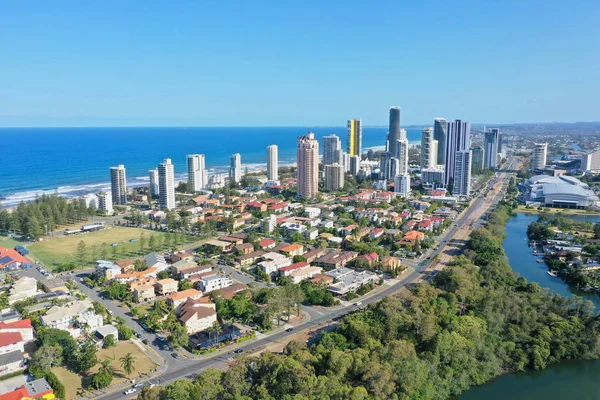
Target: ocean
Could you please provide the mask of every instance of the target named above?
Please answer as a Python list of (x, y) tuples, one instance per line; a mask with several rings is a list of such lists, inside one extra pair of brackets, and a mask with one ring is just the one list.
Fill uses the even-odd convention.
[[(266, 147), (271, 144), (279, 145), (279, 165), (289, 165), (295, 162), (297, 137), (312, 131), (320, 142), (323, 136), (333, 134), (339, 135), (345, 150), (347, 137), (346, 127), (243, 127), (141, 128), (0, 128), (0, 139), (3, 144), (0, 156), (0, 207), (12, 207), (23, 201), (28, 201), (43, 193), (57, 193), (66, 197), (74, 197), (109, 189), (109, 167), (121, 164), (126, 166), (128, 187), (140, 186), (148, 183), (148, 170), (155, 168), (164, 158), (172, 158), (177, 180), (184, 180), (186, 173), (186, 155), (196, 153), (205, 154), (209, 174), (227, 172), (230, 156), (235, 153), (241, 153), (242, 168), (251, 171), (264, 169), (266, 165)], [(387, 128), (363, 128), (363, 151), (373, 148), (381, 148), (385, 143)], [(409, 129), (406, 132), (410, 143), (420, 142), (421, 128)]]

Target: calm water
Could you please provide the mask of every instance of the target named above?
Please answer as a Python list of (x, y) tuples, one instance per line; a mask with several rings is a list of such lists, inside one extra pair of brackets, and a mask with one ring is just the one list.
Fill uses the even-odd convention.
[[(565, 399), (574, 400), (585, 400), (600, 399), (600, 361), (567, 361), (555, 364), (541, 371), (530, 371), (504, 375), (488, 384), (474, 388), (457, 398), (463, 400), (499, 400), (503, 399), (524, 400), (561, 400)], [(513, 270), (526, 278), (565, 296), (580, 295), (592, 301), (596, 307), (600, 311), (600, 296), (587, 294), (570, 288), (561, 279), (548, 276), (546, 264), (537, 264), (535, 258), (525, 239), (527, 226), (532, 222), (538, 220), (536, 215), (519, 214), (508, 221), (506, 228), (507, 237), (504, 241), (504, 248)], [(600, 216), (574, 216), (573, 219), (594, 222), (600, 221)]]
[[(279, 145), (279, 162), (283, 165), (296, 162), (296, 138), (312, 130), (319, 141), (324, 135), (335, 134), (341, 138), (343, 149), (346, 145), (347, 134), (345, 127), (270, 127), (222, 128), (11, 128), (0, 129), (2, 152), (0, 159), (0, 205), (10, 206), (23, 200), (30, 200), (43, 191), (55, 192), (72, 197), (108, 188), (110, 166), (125, 164), (129, 186), (138, 186), (147, 182), (149, 169), (155, 168), (164, 158), (171, 158), (175, 168), (176, 177), (182, 179), (185, 174), (185, 158), (187, 154), (198, 153), (206, 155), (206, 163), (210, 173), (225, 172), (232, 154), (241, 153), (242, 167), (251, 170), (263, 168), (266, 163), (266, 147), (271, 144)], [(387, 128), (363, 128), (363, 149), (385, 145)], [(420, 129), (407, 129), (408, 140), (412, 142), (420, 141)]]

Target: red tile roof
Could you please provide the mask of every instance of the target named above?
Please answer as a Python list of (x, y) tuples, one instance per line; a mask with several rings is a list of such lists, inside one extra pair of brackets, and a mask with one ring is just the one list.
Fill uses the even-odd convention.
[[(4, 268), (10, 264), (15, 262), (27, 264), (30, 264), (30, 261), (15, 250), (8, 248), (0, 248), (0, 263), (0, 268)], [(9, 257), (6, 260), (5, 257)]]
[(21, 333), (17, 332), (0, 332), (0, 347), (2, 347), (18, 343), (23, 341), (23, 339)]
[(30, 397), (28, 390), (24, 387), (21, 387), (11, 392), (5, 393), (1, 395), (0, 396), (0, 400), (22, 400), (22, 399)]
[(272, 245), (276, 243), (273, 239), (264, 239), (259, 242), (259, 243), (262, 248), (267, 247)]
[(279, 271), (284, 271), (282, 272), (291, 271), (303, 268), (309, 265), (307, 262), (296, 262), (298, 263), (291, 264), (291, 265), (279, 268)]
[(32, 328), (31, 321), (29, 318), (27, 319), (21, 320), (13, 322), (0, 322), (0, 330), (8, 328), (11, 329), (21, 329)]

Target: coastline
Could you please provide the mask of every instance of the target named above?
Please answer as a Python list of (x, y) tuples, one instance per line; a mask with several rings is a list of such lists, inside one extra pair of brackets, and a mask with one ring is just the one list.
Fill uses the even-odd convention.
[(543, 210), (537, 210), (537, 208), (527, 209), (524, 206), (520, 205), (514, 210), (514, 213), (533, 214), (541, 215), (558, 214), (568, 215), (583, 216), (600, 216), (600, 211), (592, 211), (577, 209), (546, 208), (543, 208)]

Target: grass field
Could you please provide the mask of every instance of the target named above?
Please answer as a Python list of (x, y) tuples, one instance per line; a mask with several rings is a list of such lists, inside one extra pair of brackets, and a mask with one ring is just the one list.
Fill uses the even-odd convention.
[[(119, 384), (131, 379), (137, 379), (150, 373), (156, 368), (156, 364), (137, 346), (130, 341), (118, 342), (116, 347), (108, 349), (100, 349), (97, 353), (97, 359), (100, 361), (107, 359), (111, 360), (111, 364), (115, 370), (115, 374), (111, 386)], [(66, 400), (69, 400), (78, 398), (77, 393), (84, 385), (85, 381), (93, 374), (98, 371), (99, 365), (97, 365), (89, 371), (88, 376), (85, 378), (62, 367), (56, 367), (51, 369), (64, 385), (66, 390)], [(131, 377), (127, 377), (123, 371), (120, 362), (120, 358), (130, 352), (135, 358), (135, 363), (136, 371), (131, 374)]]
[[(153, 232), (145, 229), (125, 227), (114, 227), (99, 231), (69, 236), (63, 236), (40, 242), (33, 243), (28, 246), (32, 256), (40, 261), (49, 268), (55, 267), (61, 264), (76, 262), (76, 253), (77, 245), (82, 241), (86, 244), (87, 252), (86, 262), (91, 265), (96, 259), (105, 258), (112, 260), (137, 257), (141, 256), (139, 239), (143, 233), (146, 238), (146, 242), (144, 252), (148, 252), (148, 238), (152, 235), (158, 237), (162, 237), (164, 242), (167, 234), (163, 232)], [(182, 243), (190, 243), (198, 239), (194, 237), (185, 237)], [(102, 257), (100, 249), (103, 243), (107, 244), (105, 257)], [(92, 255), (92, 246), (97, 246), (97, 253)], [(130, 242), (131, 239), (137, 239), (135, 243)], [(118, 243), (114, 248), (110, 245), (114, 243)]]
[(572, 209), (550, 208), (544, 207), (541, 211), (536, 208), (538, 207), (527, 209), (524, 205), (520, 205), (513, 211), (517, 213), (540, 214), (549, 214), (578, 215), (600, 215), (600, 213), (596, 212), (591, 212), (586, 210), (576, 209)]
[(17, 245), (21, 244), (20, 242), (16, 241), (5, 236), (0, 236), (0, 247), (5, 248), (13, 248)]

